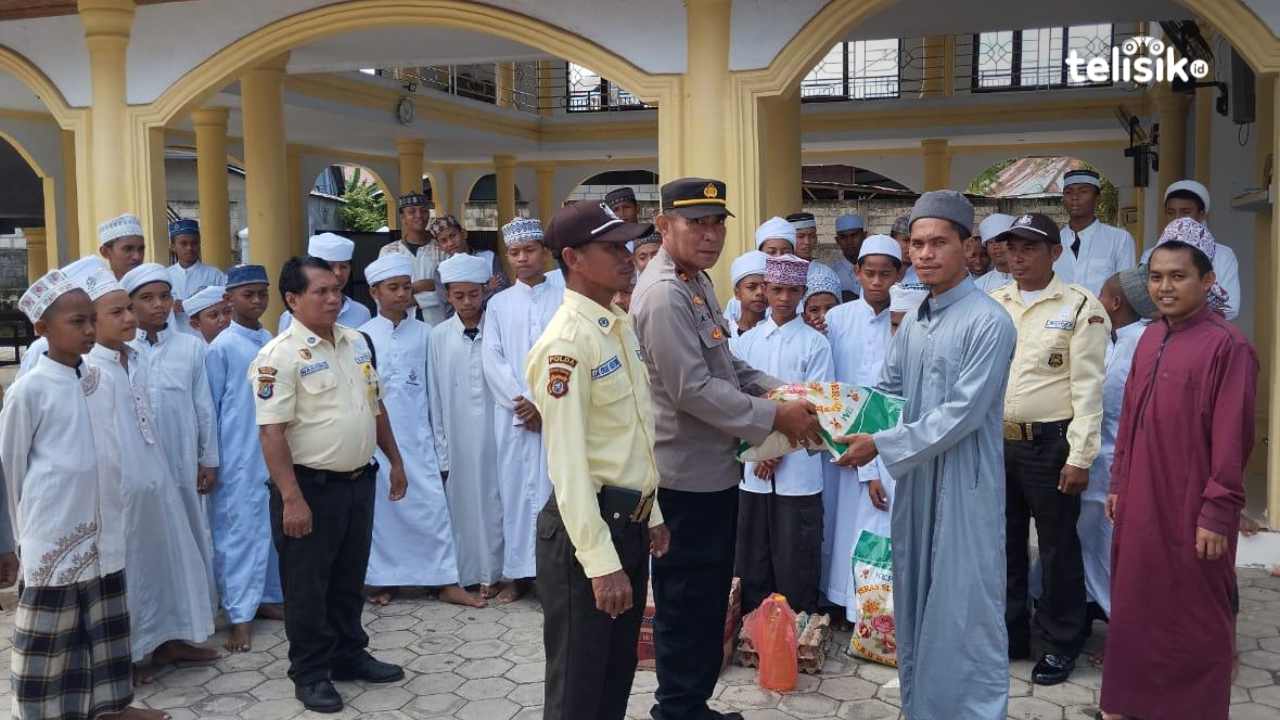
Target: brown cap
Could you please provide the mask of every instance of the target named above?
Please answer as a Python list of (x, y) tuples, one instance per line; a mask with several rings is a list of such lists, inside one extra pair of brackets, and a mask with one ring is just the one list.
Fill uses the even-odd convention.
[(545, 231), (544, 243), (557, 257), (563, 249), (580, 247), (592, 242), (623, 244), (650, 233), (654, 227), (650, 223), (628, 223), (622, 220), (604, 203), (593, 203), (584, 201), (560, 208), (552, 217)]
[(1056, 223), (1046, 215), (1038, 213), (1030, 213), (1017, 216), (1009, 228), (992, 239), (997, 240), (1007, 240), (1013, 237), (1034, 241), (1042, 241), (1052, 245), (1061, 245), (1060, 231)]

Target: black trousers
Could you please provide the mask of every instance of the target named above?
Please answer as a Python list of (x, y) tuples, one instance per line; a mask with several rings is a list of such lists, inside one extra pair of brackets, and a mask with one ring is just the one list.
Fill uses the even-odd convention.
[(658, 502), (671, 535), (670, 551), (662, 558), (653, 559), (653, 586), (656, 607), (654, 629), (658, 703), (652, 711), (653, 720), (689, 720), (704, 716), (723, 662), (724, 625), (733, 573), (739, 489), (735, 486), (722, 491), (707, 493), (685, 492), (663, 488), (658, 491)]
[(296, 467), (297, 481), (313, 517), (313, 532), (299, 539), (283, 535), (283, 501), (276, 487), (271, 486), (270, 507), (273, 540), (279, 556), (280, 575), (285, 605), (285, 629), (289, 644), (290, 676), (297, 685), (328, 679), (331, 668), (351, 663), (363, 656), (369, 639), (362, 627), (363, 589), (371, 545), (374, 508), (375, 469), (370, 465), (357, 479), (341, 479)]
[(648, 568), (648, 533), (646, 523), (628, 523), (611, 531), (612, 541), (632, 589), (633, 607), (615, 620), (597, 608), (591, 581), (585, 574), (566, 531), (553, 495), (537, 517), (536, 586), (543, 605), (546, 666), (543, 717), (547, 720), (624, 720), (637, 663), (637, 645), (647, 596)]
[(771, 592), (782, 593), (796, 612), (814, 612), (818, 610), (824, 516), (821, 494), (805, 496), (788, 496), (740, 491), (735, 566), (742, 583), (742, 611), (744, 615), (756, 609)]
[(1080, 495), (1070, 496), (1058, 492), (1059, 477), (1069, 451), (1064, 426), (1032, 441), (1005, 441), (1007, 589), (1006, 620), (1011, 650), (1024, 651), (1029, 648), (1032, 619), (1028, 595), (1029, 556), (1028, 550), (1030, 521), (1035, 521), (1042, 574), (1042, 589), (1033, 622), (1039, 634), (1052, 653), (1074, 657), (1079, 654), (1085, 640), (1087, 600), (1082, 555), (1077, 529), (1081, 505)]

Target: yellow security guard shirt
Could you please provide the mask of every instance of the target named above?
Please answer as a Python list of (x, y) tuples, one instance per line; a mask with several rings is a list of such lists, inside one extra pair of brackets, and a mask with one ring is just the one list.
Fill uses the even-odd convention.
[(1105, 378), (1105, 357), (1111, 326), (1104, 309), (1094, 295), (1082, 286), (1063, 283), (1056, 274), (1030, 307), (1025, 304), (1015, 281), (992, 292), (991, 296), (1009, 312), (1017, 329), (1017, 345), (1010, 369), (1004, 404), (1004, 421), (1017, 423), (1050, 422), (1071, 419), (1067, 432), (1069, 447), (1068, 464), (1078, 468), (1088, 469), (1100, 450), (1102, 407), (1102, 389)]
[(358, 331), (339, 325), (334, 326), (334, 345), (320, 338), (296, 320), (286, 330), (263, 347), (249, 368), (248, 376), (255, 393), (256, 419), (258, 425), (286, 424), (286, 438), (294, 463), (315, 469), (336, 472), (352, 471), (370, 463), (376, 444), (376, 417), (379, 413), (380, 388), (369, 345)]
[[(650, 397), (648, 375), (630, 319), (616, 307), (607, 309), (577, 292), (565, 289), (563, 303), (526, 357), (526, 383), (542, 418), (543, 441), (546, 448), (549, 473), (564, 526), (587, 577), (599, 577), (622, 569), (607, 525), (601, 516), (597, 495), (605, 484), (639, 491), (646, 497), (657, 491), (658, 475), (654, 453), (654, 419)], [(664, 523), (656, 501), (650, 514), (649, 527)]]

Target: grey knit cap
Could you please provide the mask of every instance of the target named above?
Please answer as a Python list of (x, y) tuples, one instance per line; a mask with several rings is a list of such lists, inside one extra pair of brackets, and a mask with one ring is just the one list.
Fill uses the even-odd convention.
[(964, 230), (963, 237), (968, 238), (974, 225), (974, 207), (962, 193), (952, 190), (939, 190), (925, 193), (918, 198), (912, 209), (910, 217), (911, 223), (923, 218), (932, 218), (948, 220), (960, 225)]
[(1158, 315), (1158, 310), (1148, 291), (1148, 267), (1145, 263), (1136, 267), (1121, 271), (1117, 275), (1119, 286), (1129, 304), (1140, 317), (1146, 319), (1152, 319)]

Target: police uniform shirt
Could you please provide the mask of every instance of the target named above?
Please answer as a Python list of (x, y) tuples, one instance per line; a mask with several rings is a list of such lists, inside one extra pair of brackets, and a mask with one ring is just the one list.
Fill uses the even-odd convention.
[[(549, 472), (561, 518), (586, 577), (598, 577), (623, 569), (607, 526), (601, 515), (597, 495), (605, 484), (640, 491), (643, 498), (655, 494), (659, 480), (654, 452), (654, 416), (650, 398), (648, 374), (630, 320), (616, 308), (607, 309), (579, 293), (565, 289), (563, 303), (527, 356), (525, 380), (542, 418), (542, 432)], [(664, 523), (655, 500), (649, 519), (650, 528)]]
[(296, 321), (286, 330), (264, 346), (249, 367), (248, 378), (255, 391), (256, 420), (258, 425), (286, 424), (286, 437), (293, 463), (315, 469), (336, 472), (352, 471), (369, 464), (376, 445), (376, 417), (379, 413), (380, 388), (369, 345), (358, 331), (338, 325), (333, 328), (334, 344), (322, 339)]
[(1069, 420), (1067, 438), (1070, 448), (1067, 463), (1078, 468), (1089, 468), (1099, 451), (1102, 413), (1102, 389), (1105, 378), (1105, 356), (1110, 333), (1110, 324), (1101, 303), (1084, 287), (1066, 284), (1055, 274), (1046, 288), (1027, 306), (1015, 282), (994, 291), (990, 296), (1009, 312), (1017, 329), (1017, 342), (1005, 394), (1004, 421), (1015, 423), (1047, 422)]

